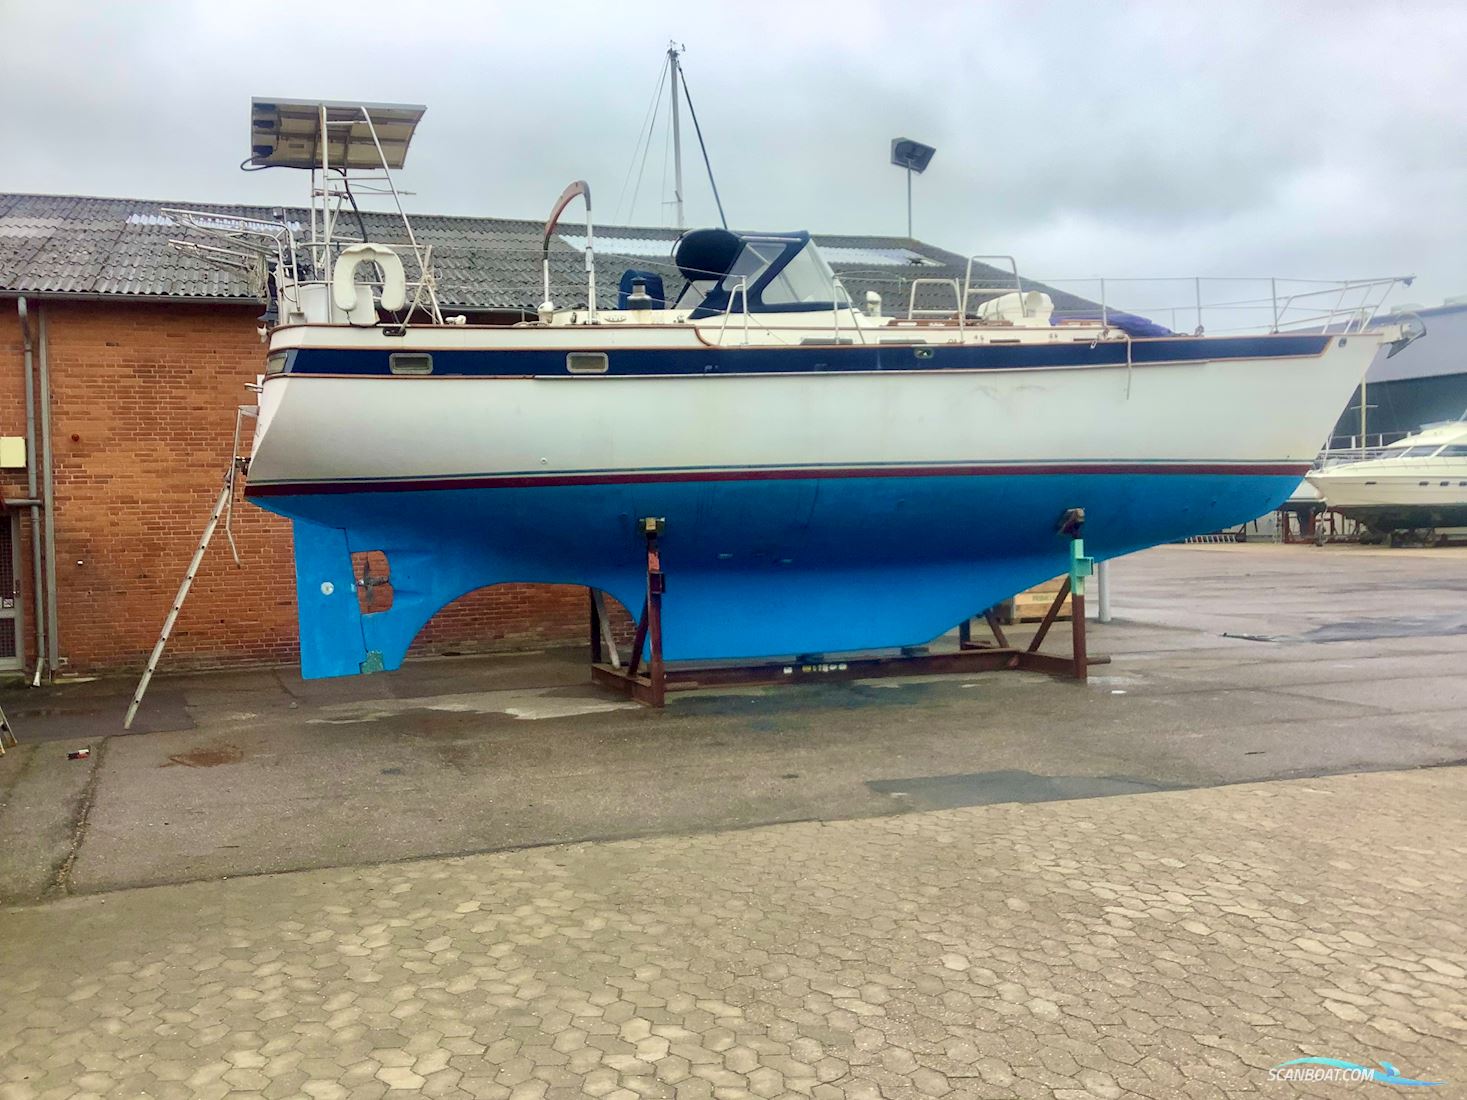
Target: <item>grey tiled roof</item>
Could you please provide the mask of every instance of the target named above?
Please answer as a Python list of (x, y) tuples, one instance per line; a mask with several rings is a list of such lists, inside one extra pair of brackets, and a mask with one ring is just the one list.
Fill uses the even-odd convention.
[[(217, 216), (274, 220), (276, 207), (91, 197), (0, 193), (0, 295), (113, 296), (147, 299), (260, 300), (258, 281), (246, 272), (227, 268), (169, 246), (170, 238), (219, 243), (176, 222), (164, 209), (190, 209)], [(526, 220), (412, 214), (412, 227), (420, 245), (429, 245), (444, 310), (533, 310), (541, 299), (540, 246), (543, 223)], [(905, 312), (913, 278), (963, 278), (964, 256), (906, 238), (815, 234), (821, 248), (839, 250), (911, 250), (922, 262), (877, 264), (832, 258), (832, 264), (858, 307), (869, 289), (882, 293), (887, 313)], [(618, 276), (628, 266), (663, 272), (670, 297), (681, 287), (666, 257), (617, 254), (617, 241), (666, 241), (668, 253), (679, 232), (662, 228), (597, 226), (598, 296), (603, 306), (614, 303)], [(552, 244), (552, 288), (554, 300), (563, 304), (584, 300), (584, 254), (558, 237)], [(368, 237), (384, 244), (407, 243), (396, 215), (363, 211)], [(952, 293), (923, 287), (917, 304), (940, 307), (952, 304)], [(339, 225), (342, 233), (357, 235), (356, 217), (348, 213)], [(585, 226), (562, 222), (562, 231), (578, 240)], [(308, 211), (288, 208), (288, 219), (309, 224)], [(1004, 275), (988, 268), (984, 280), (997, 283)], [(1079, 301), (1055, 291), (1057, 304)]]

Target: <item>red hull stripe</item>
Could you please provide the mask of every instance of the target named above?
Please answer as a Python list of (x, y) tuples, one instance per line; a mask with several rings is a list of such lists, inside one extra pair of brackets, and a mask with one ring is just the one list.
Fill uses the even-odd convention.
[(1206, 475), (1288, 477), (1301, 478), (1312, 468), (1308, 463), (1245, 464), (1233, 463), (1063, 463), (1022, 465), (962, 465), (865, 468), (861, 467), (777, 468), (604, 472), (533, 475), (468, 476), (439, 478), (246, 484), (247, 497), (545, 487), (622, 484), (806, 480), (866, 478), (974, 477), (1053, 475)]

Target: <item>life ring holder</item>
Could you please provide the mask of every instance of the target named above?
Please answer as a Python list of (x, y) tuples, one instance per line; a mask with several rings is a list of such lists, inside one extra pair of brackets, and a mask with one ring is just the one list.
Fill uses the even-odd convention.
[(383, 275), (380, 305), (391, 313), (400, 310), (406, 305), (406, 279), (403, 264), (396, 252), (385, 246), (373, 243), (357, 243), (343, 249), (333, 267), (332, 284), (333, 302), (338, 309), (351, 314), (358, 308), (361, 289), (355, 278), (358, 266), (369, 262), (377, 264)]

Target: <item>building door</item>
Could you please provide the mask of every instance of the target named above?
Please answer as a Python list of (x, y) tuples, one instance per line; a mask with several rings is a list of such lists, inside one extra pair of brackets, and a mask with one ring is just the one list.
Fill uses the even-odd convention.
[(24, 666), (21, 649), (22, 623), (17, 577), (19, 572), (18, 531), (18, 514), (0, 514), (0, 670), (20, 669)]

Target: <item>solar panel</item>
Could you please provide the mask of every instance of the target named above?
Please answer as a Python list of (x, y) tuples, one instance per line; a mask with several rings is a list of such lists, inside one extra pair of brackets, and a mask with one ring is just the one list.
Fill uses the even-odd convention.
[(251, 165), (314, 168), (322, 166), (324, 120), (326, 162), (333, 168), (370, 169), (402, 168), (412, 135), (426, 108), (420, 105), (381, 104), (254, 98), (251, 103)]

